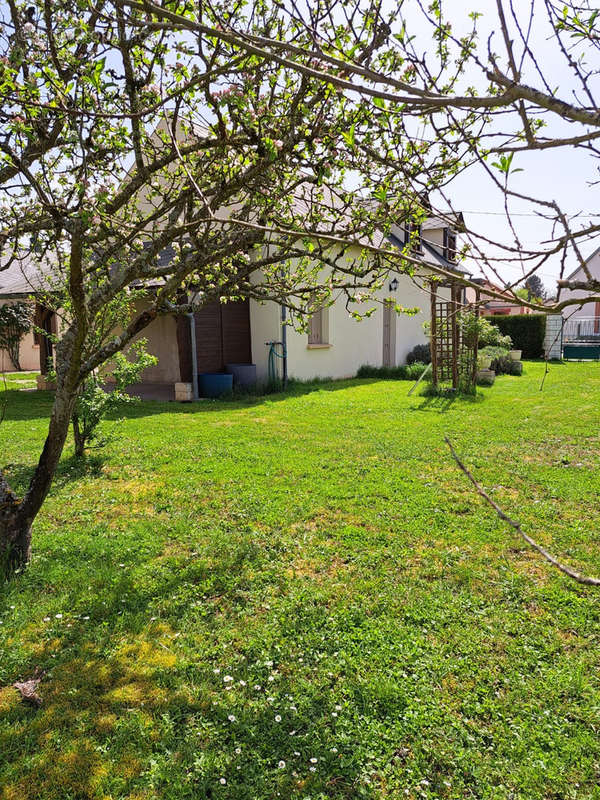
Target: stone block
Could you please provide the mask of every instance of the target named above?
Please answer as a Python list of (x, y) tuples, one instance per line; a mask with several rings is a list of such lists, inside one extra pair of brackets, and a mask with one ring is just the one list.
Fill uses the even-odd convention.
[(181, 382), (175, 382), (175, 400), (178, 402), (191, 402), (193, 399), (193, 389), (191, 383)]

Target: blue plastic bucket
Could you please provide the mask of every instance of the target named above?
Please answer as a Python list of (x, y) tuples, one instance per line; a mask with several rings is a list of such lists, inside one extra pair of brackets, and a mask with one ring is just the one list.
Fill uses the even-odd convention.
[(208, 398), (217, 398), (221, 396), (232, 392), (233, 382), (233, 375), (225, 373), (202, 373), (198, 375), (198, 387), (200, 396)]

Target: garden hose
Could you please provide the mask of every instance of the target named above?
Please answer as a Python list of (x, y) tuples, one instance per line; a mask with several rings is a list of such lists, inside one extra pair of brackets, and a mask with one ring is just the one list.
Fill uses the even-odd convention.
[[(273, 383), (279, 380), (276, 358), (285, 359), (287, 354), (285, 347), (282, 342), (277, 342), (273, 341), (266, 344), (270, 346), (268, 361), (268, 372), (269, 382)], [(278, 346), (282, 348), (282, 352), (280, 354), (276, 349)]]

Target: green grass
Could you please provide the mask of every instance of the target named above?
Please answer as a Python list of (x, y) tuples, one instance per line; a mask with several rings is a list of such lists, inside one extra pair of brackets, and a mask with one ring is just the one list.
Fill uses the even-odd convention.
[(36, 379), (40, 372), (28, 371), (24, 372), (10, 372), (4, 373), (0, 372), (0, 391), (6, 390), (25, 389), (36, 389)]
[[(537, 557), (481, 503), (450, 458), (442, 438), (446, 432), (484, 486), (530, 533), (578, 569), (600, 575), (599, 364), (552, 365), (543, 392), (538, 391), (544, 365), (527, 362), (523, 378), (503, 376), (473, 399), (408, 397), (406, 382), (358, 380), (296, 388), (291, 395), (183, 406), (146, 403), (128, 410), (119, 437), (82, 467), (67, 448), (55, 486), (35, 527), (34, 558), (28, 571), (0, 589), (0, 753), (1, 800), (190, 799), (460, 798), (527, 799), (600, 798), (600, 593), (573, 583)], [(0, 435), (0, 461), (17, 487), (24, 488), (46, 429), (50, 395), (12, 392)], [(40, 710), (25, 706), (10, 685), (45, 669)]]

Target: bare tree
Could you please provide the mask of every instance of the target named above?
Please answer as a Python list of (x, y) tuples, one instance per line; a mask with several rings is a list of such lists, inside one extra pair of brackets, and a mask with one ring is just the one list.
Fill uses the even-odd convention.
[[(473, 13), (441, 1), (404, 0), (390, 7), (378, 0), (321, 0), (308, 4), (291, 3), (280, 10), (293, 32), (285, 41), (258, 35), (212, 5), (219, 20), (215, 29), (189, 8), (183, 15), (148, 0), (138, 0), (129, 6), (146, 10), (156, 18), (200, 35), (212, 34), (282, 66), (296, 69), (304, 78), (326, 80), (333, 92), (346, 98), (348, 105), (371, 109), (369, 130), (354, 131), (355, 147), (370, 158), (374, 169), (401, 171), (415, 188), (420, 185), (443, 210), (452, 209), (451, 187), (464, 173), (476, 175), (482, 193), (493, 191), (502, 195), (505, 221), (503, 234), (490, 237), (473, 228), (466, 228), (467, 249), (489, 278), (512, 292), (516, 301), (544, 311), (549, 309), (515, 294), (521, 283), (551, 266), (556, 275), (556, 298), (549, 310), (557, 311), (582, 302), (564, 290), (584, 290), (587, 301), (600, 299), (600, 280), (590, 272), (584, 256), (585, 245), (600, 233), (600, 215), (591, 209), (571, 217), (561, 205), (560, 168), (575, 151), (588, 158), (590, 184), (598, 171), (600, 114), (596, 91), (600, 34), (600, 14), (589, 0), (578, 3), (537, 0), (517, 4), (511, 0), (489, 0)], [(556, 197), (535, 193), (535, 183), (525, 181), (517, 188), (514, 174), (523, 171), (523, 159), (532, 155), (545, 160), (548, 172), (557, 175)], [(543, 222), (548, 235), (540, 244), (524, 243), (517, 222), (523, 212)], [(519, 267), (512, 279), (506, 279), (506, 267)], [(573, 267), (581, 267), (573, 278)]]

